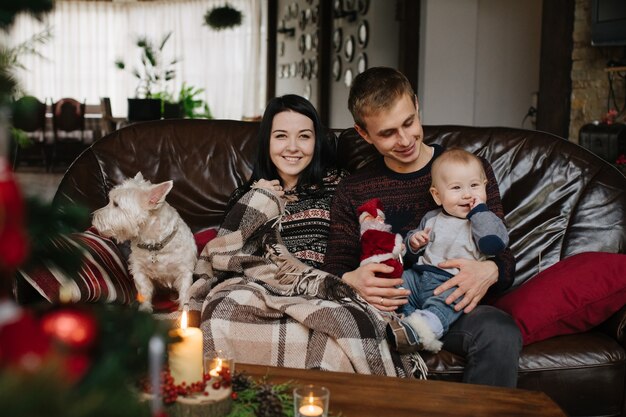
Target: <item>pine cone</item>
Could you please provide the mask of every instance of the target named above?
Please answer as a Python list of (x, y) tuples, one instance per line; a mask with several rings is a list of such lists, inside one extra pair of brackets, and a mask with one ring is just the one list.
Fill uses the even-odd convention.
[(236, 392), (240, 392), (246, 390), (252, 386), (252, 378), (240, 372), (236, 372), (232, 379), (232, 389)]
[(282, 405), (280, 399), (273, 390), (272, 386), (268, 384), (259, 385), (259, 390), (257, 393), (258, 406), (256, 410), (256, 417), (284, 417)]

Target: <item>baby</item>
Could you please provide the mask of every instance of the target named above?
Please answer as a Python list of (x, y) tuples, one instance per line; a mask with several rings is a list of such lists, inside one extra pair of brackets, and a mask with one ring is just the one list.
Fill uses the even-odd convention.
[[(403, 275), (403, 286), (411, 291), (407, 303), (401, 307), (399, 312), (403, 314), (402, 326), (388, 329), (388, 334), (393, 345), (400, 351), (421, 348), (435, 352), (441, 349), (440, 339), (462, 312), (453, 309), (458, 300), (451, 305), (446, 304), (445, 300), (456, 288), (450, 289), (436, 296), (432, 292), (441, 284), (458, 273), (458, 269), (441, 269), (437, 265), (449, 259), (462, 258), (482, 261), (503, 251), (508, 245), (508, 234), (503, 221), (488, 209), (486, 203), (486, 176), (480, 159), (471, 153), (461, 149), (449, 149), (441, 154), (433, 163), (431, 171), (432, 183), (430, 190), (432, 197), (441, 208), (428, 212), (421, 221), (419, 229), (410, 231), (405, 238), (405, 244), (410, 254), (420, 257)], [(416, 346), (402, 346), (405, 340), (411, 345)]]

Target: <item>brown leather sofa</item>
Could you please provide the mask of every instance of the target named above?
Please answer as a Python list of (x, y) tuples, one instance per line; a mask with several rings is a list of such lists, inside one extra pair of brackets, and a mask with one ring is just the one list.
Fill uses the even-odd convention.
[[(626, 253), (626, 179), (612, 167), (581, 147), (562, 139), (545, 133), (506, 128), (484, 128), (453, 126), (425, 126), (425, 142), (462, 147), (481, 155), (491, 162), (498, 179), (513, 249), (517, 259), (516, 287), (535, 275), (539, 258), (544, 268), (572, 254), (587, 251)], [(168, 120), (135, 124), (115, 132), (96, 142), (73, 163), (61, 181), (55, 200), (80, 202), (93, 210), (106, 204), (108, 189), (140, 171), (151, 181), (174, 180), (174, 189), (167, 198), (194, 231), (218, 225), (228, 197), (232, 190), (249, 176), (255, 148), (258, 123), (220, 120)], [(523, 351), (519, 368), (519, 388), (544, 391), (570, 415), (616, 416), (624, 414), (626, 363), (625, 339), (626, 311), (622, 309), (600, 327), (586, 333), (556, 337), (526, 346)], [(375, 157), (375, 151), (359, 138), (353, 129), (338, 132), (338, 161), (342, 167), (353, 170)], [(464, 359), (444, 351), (427, 358), (431, 379), (460, 380), (464, 364)], [(608, 228), (616, 233), (605, 233)]]

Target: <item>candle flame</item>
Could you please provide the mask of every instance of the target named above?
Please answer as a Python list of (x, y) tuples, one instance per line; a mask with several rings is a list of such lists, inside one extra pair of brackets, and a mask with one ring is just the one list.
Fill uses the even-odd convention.
[(215, 359), (216, 363), (215, 367), (214, 368), (210, 370), (209, 374), (214, 377), (220, 376), (220, 374), (222, 370), (222, 364), (223, 360), (219, 357)]
[(188, 326), (188, 314), (187, 310), (183, 310), (181, 317), (181, 320), (180, 325), (181, 329), (186, 329)]

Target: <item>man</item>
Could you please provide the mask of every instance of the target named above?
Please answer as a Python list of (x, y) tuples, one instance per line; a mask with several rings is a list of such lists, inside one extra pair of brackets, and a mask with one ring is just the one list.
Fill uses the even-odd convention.
[[(392, 68), (374, 67), (356, 77), (351, 88), (348, 105), (354, 119), (357, 132), (381, 154), (381, 158), (343, 180), (336, 191), (331, 210), (331, 228), (324, 269), (341, 277), (358, 291), (364, 299), (382, 311), (395, 311), (399, 306), (407, 303), (408, 290), (396, 288), (402, 284), (401, 278), (380, 278), (375, 275), (391, 272), (392, 268), (384, 264), (372, 263), (359, 267), (359, 226), (357, 208), (370, 198), (380, 198), (393, 231), (404, 236), (409, 230), (417, 228), (424, 214), (437, 207), (429, 192), (431, 182), (430, 169), (432, 161), (444, 151), (440, 145), (427, 146), (423, 141), (423, 131), (418, 115), (418, 102), (410, 84), (404, 75)], [(470, 383), (515, 387), (517, 383), (517, 371), (521, 342), (521, 333), (510, 316), (494, 307), (479, 304), (487, 292), (496, 293), (510, 287), (513, 281), (514, 259), (509, 248), (503, 253), (486, 261), (451, 259), (437, 265), (441, 268), (458, 268), (460, 272), (437, 288), (434, 294), (439, 294), (450, 288), (455, 288), (445, 301), (448, 305), (459, 299), (454, 309), (465, 312), (442, 340), (444, 349), (467, 358), (463, 381)], [(502, 219), (503, 210), (495, 177), (489, 164), (484, 161), (487, 178), (487, 207)]]

